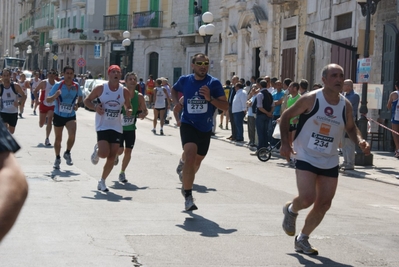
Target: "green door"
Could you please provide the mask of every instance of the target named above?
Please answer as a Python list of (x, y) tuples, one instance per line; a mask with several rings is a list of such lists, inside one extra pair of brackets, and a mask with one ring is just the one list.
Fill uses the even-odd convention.
[(119, 29), (122, 30), (128, 30), (128, 0), (119, 0)]
[(159, 23), (160, 18), (159, 13), (159, 0), (151, 0), (150, 3), (150, 14), (148, 15), (152, 15), (151, 13), (155, 12), (155, 14), (154, 18), (151, 19), (150, 23), (150, 27), (159, 27), (160, 24)]

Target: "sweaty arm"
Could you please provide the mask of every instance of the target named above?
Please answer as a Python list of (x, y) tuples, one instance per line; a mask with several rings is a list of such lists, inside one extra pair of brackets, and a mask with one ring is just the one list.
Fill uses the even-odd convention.
[(125, 100), (124, 107), (125, 105), (126, 114), (127, 116), (131, 116), (132, 115), (132, 111), (131, 98), (129, 90), (125, 87), (124, 87), (123, 91)]
[(93, 101), (101, 95), (103, 90), (103, 85), (99, 85), (95, 87), (91, 92), (84, 100), (84, 105), (89, 109), (93, 110), (97, 112), (101, 115), (105, 112), (104, 111), (102, 108), (102, 104), (95, 105), (92, 101)]
[(293, 117), (299, 116), (301, 114), (311, 110), (313, 106), (315, 99), (315, 95), (304, 95), (297, 100), (294, 105), (289, 108), (285, 110), (280, 118), (281, 145), (280, 154), (288, 160), (290, 159), (290, 154), (294, 152), (291, 146), (292, 145), (289, 139), (289, 135), (290, 119)]
[(21, 95), (21, 101), (25, 101), (27, 97), (25, 92), (23, 90), (18, 84), (14, 84), (15, 89), (18, 94)]
[(33, 93), (36, 100), (37, 98), (38, 102), (39, 104), (40, 102), (39, 95), (39, 91), (42, 90), (44, 90), (45, 89), (46, 81), (41, 81), (38, 86), (34, 89)]
[(370, 154), (370, 147), (367, 141), (363, 139), (362, 135), (360, 131), (357, 127), (354, 121), (353, 116), (353, 111), (351, 103), (346, 99), (346, 109), (345, 107), (346, 113), (346, 124), (345, 129), (350, 139), (361, 148), (361, 149), (366, 155)]

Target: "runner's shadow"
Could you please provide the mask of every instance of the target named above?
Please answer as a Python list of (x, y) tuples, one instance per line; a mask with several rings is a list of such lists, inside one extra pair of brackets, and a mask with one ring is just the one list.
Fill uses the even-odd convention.
[(212, 191), (212, 192), (216, 192), (217, 190), (214, 188), (209, 188), (205, 186), (201, 185), (194, 184), (193, 187), (193, 191), (195, 191), (199, 193), (208, 193)]
[(139, 187), (135, 185), (128, 182), (124, 184), (116, 181), (114, 181), (114, 183), (110, 188), (117, 190), (134, 191), (143, 190), (148, 189), (148, 186), (144, 187)]
[(82, 198), (94, 200), (106, 200), (112, 202), (120, 202), (124, 200), (129, 201), (133, 200), (132, 199), (132, 197), (123, 197), (114, 193), (109, 191), (107, 192), (95, 191), (91, 191), (95, 193), (94, 197), (82, 196)]
[(51, 178), (54, 179), (58, 176), (58, 177), (65, 178), (71, 177), (73, 176), (77, 176), (81, 174), (77, 173), (68, 170), (64, 171), (63, 171), (59, 169), (53, 169), (53, 170), (50, 175)]
[[(297, 258), (297, 259), (301, 265), (302, 266), (310, 267), (314, 266), (318, 266), (335, 267), (355, 267), (352, 265), (350, 265), (337, 262), (325, 257), (313, 255), (299, 254), (295, 253), (290, 253), (286, 255), (288, 255)], [(308, 259), (304, 258), (304, 256), (302, 255), (305, 255), (317, 261), (312, 261)], [(319, 261), (321, 262), (316, 262)]]
[(43, 143), (39, 143), (36, 147), (41, 148), (53, 148), (53, 146), (51, 145), (48, 146)]
[(181, 228), (184, 230), (191, 232), (199, 232), (201, 236), (210, 237), (218, 237), (220, 233), (221, 234), (229, 234), (233, 233), (237, 231), (237, 229), (225, 229), (221, 227), (216, 223), (201, 216), (193, 213), (191, 212), (185, 212), (192, 216), (185, 219), (183, 225), (176, 225), (176, 226)]

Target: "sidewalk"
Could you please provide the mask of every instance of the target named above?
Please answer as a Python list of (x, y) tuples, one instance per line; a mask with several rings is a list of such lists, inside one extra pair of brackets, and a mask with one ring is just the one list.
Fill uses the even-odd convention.
[[(367, 179), (384, 183), (399, 186), (399, 178), (394, 177), (399, 175), (399, 171), (397, 167), (399, 163), (399, 160), (393, 156), (393, 152), (379, 151), (372, 151), (373, 157), (373, 166), (355, 166), (355, 170), (340, 171), (340, 176), (357, 178), (362, 179)], [(227, 139), (231, 134), (231, 127), (229, 123), (229, 130), (222, 129), (217, 126), (216, 129), (215, 134), (212, 138), (215, 140), (226, 142), (239, 147), (242, 147), (244, 156), (246, 152), (248, 156), (258, 160), (257, 157), (250, 156), (251, 151), (248, 148), (248, 140), (247, 125), (244, 123), (244, 138), (246, 141), (242, 143), (238, 143)], [(272, 157), (276, 158), (277, 157), (281, 159), (281, 163), (286, 163), (285, 159), (282, 158), (278, 152), (272, 152)], [(174, 117), (167, 126), (166, 124), (165, 127), (169, 127), (176, 128)], [(147, 119), (153, 120), (153, 110), (149, 109)], [(216, 125), (220, 125), (220, 115), (217, 115)], [(344, 158), (340, 157), (340, 162), (341, 164)]]

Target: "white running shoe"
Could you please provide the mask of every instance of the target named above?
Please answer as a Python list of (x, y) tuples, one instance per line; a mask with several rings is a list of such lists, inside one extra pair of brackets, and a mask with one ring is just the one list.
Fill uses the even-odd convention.
[(120, 173), (119, 176), (119, 182), (124, 183), (128, 182), (128, 180), (126, 178), (125, 173)]
[(92, 164), (96, 165), (96, 163), (97, 165), (99, 161), (98, 150), (98, 144), (96, 143), (94, 147), (94, 150), (91, 156), (91, 160)]
[(98, 185), (97, 189), (104, 192), (108, 192), (109, 190), (105, 184), (105, 180), (101, 179), (98, 183)]
[(45, 146), (51, 146), (51, 144), (48, 137), (47, 139), (46, 137), (45, 142)]

